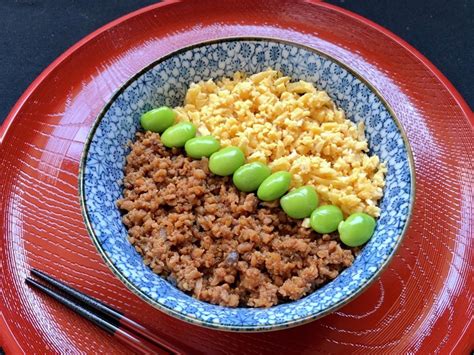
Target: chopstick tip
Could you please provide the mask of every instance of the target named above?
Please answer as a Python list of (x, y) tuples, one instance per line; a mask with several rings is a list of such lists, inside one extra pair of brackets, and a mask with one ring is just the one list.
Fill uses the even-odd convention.
[(30, 273), (34, 275), (42, 274), (41, 273), (41, 271), (35, 268), (31, 268), (33, 269), (30, 269)]
[(26, 284), (30, 285), (34, 285), (35, 281), (34, 283), (34, 279), (32, 279), (32, 278), (28, 276), (29, 277), (26, 277), (24, 281), (25, 281)]

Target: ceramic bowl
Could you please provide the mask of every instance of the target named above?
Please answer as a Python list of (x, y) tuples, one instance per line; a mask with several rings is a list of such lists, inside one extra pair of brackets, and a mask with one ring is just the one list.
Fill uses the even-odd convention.
[[(410, 217), (414, 193), (414, 174), (411, 152), (405, 135), (391, 109), (373, 87), (351, 69), (324, 54), (302, 46), (271, 39), (256, 39), (238, 38), (200, 44), (186, 48), (159, 59), (136, 75), (118, 91), (97, 120), (87, 141), (80, 169), (80, 195), (84, 218), (89, 233), (99, 252), (116, 275), (134, 292), (143, 299), (166, 313), (186, 321), (213, 328), (238, 331), (262, 331), (279, 329), (304, 323), (325, 315), (351, 300), (375, 279), (393, 256), (402, 239)], [(153, 272), (142, 261), (141, 257), (127, 240), (127, 232), (115, 203), (122, 195), (122, 181), (125, 158), (129, 151), (127, 144), (140, 128), (139, 119), (142, 113), (158, 106), (165, 105), (172, 107), (182, 104), (186, 90), (192, 82), (231, 75), (236, 71), (244, 71), (252, 75), (269, 67), (278, 70), (296, 80), (305, 80), (326, 91), (354, 122), (364, 121), (371, 153), (377, 154), (388, 166), (384, 196), (380, 203), (381, 213), (374, 235), (351, 266), (345, 270), (334, 280), (300, 300), (282, 304), (266, 309), (244, 308), (230, 308), (209, 304), (190, 297)]]

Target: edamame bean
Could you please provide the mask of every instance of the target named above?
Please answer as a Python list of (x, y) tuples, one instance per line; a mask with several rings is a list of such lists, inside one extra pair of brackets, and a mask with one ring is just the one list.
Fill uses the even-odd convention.
[(337, 206), (331, 205), (324, 205), (326, 206), (321, 206), (312, 212), (310, 219), (310, 222), (312, 229), (321, 234), (331, 233), (337, 230), (338, 226), (343, 219), (343, 214), (341, 210)]
[(210, 136), (199, 136), (201, 137), (196, 137), (189, 140), (185, 143), (185, 150), (188, 156), (194, 158), (199, 159), (203, 157), (208, 157), (212, 154), (220, 149), (220, 144), (214, 137)]
[(176, 113), (170, 108), (166, 106), (163, 106), (158, 108), (151, 110), (143, 114), (140, 119), (141, 126), (145, 130), (154, 132), (161, 133), (174, 124), (176, 116)]
[(287, 215), (293, 218), (298, 219), (309, 217), (311, 214), (317, 207), (319, 203), (319, 199), (318, 195), (315, 190), (312, 186), (304, 186), (291, 191), (280, 199), (280, 205)]
[(226, 176), (231, 175), (241, 166), (245, 163), (245, 158), (244, 154), (240, 148), (232, 146), (229, 146), (218, 151), (214, 153), (210, 156), (209, 163), (209, 168), (211, 172), (217, 175), (222, 176)]
[(265, 179), (258, 188), (257, 193), (258, 198), (264, 201), (272, 201), (277, 199), (284, 195), (288, 191), (291, 181), (292, 175), (288, 172), (282, 171), (274, 173)]
[(341, 241), (348, 246), (353, 247), (360, 246), (366, 243), (371, 237), (374, 231), (376, 224), (375, 219), (369, 215), (362, 213), (355, 213), (350, 215), (347, 219), (339, 224), (338, 229), (340, 236)]
[(270, 176), (272, 172), (270, 168), (264, 164), (260, 162), (252, 162), (242, 166), (236, 170), (233, 176), (233, 182), (237, 188), (241, 191), (247, 192), (251, 192), (257, 190), (260, 185), (266, 178)]
[(174, 147), (183, 147), (187, 141), (195, 136), (196, 132), (196, 127), (192, 123), (188, 122), (182, 122), (177, 124), (166, 129), (161, 136), (161, 140), (164, 145), (169, 148)]

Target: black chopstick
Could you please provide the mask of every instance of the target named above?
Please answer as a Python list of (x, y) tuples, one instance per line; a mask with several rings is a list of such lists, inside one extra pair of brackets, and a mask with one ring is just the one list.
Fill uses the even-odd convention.
[[(146, 343), (149, 342), (170, 354), (179, 354), (180, 352), (172, 345), (160, 338), (138, 323), (128, 318), (121, 313), (109, 306), (59, 281), (39, 270), (34, 269), (30, 272), (40, 279), (57, 288), (73, 299), (80, 301), (80, 303), (75, 302), (46, 286), (29, 277), (25, 280), (27, 284), (32, 286), (48, 295), (80, 315), (96, 324), (109, 333), (123, 341), (135, 349), (143, 353), (156, 353), (155, 349)], [(133, 333), (128, 332), (125, 327), (141, 335), (147, 342), (135, 336)], [(98, 310), (101, 313), (95, 313), (91, 310)], [(82, 305), (90, 307), (91, 311)]]
[(130, 329), (131, 329), (144, 337), (148, 340), (161, 347), (165, 347), (165, 350), (175, 352), (173, 353), (178, 353), (177, 349), (174, 348), (173, 345), (166, 342), (158, 337), (143, 326), (127, 317), (120, 312), (105, 304), (75, 289), (37, 269), (32, 269), (31, 273), (37, 277), (54, 286), (68, 295), (80, 301), (90, 307), (99, 311), (117, 321), (121, 324)]

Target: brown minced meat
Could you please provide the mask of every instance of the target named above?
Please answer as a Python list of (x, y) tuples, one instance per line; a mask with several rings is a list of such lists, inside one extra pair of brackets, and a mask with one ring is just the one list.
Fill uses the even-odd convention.
[(302, 221), (289, 218), (279, 207), (278, 202), (266, 203), (258, 200), (254, 193), (244, 193), (237, 190), (229, 177), (218, 177), (208, 171), (208, 159), (194, 160), (185, 156), (180, 148), (167, 149), (162, 145), (158, 133), (138, 133), (126, 162), (124, 184), (124, 197), (116, 203), (124, 213), (123, 220), (128, 229), (129, 240), (154, 272), (164, 277), (179, 288), (200, 300), (224, 306), (268, 307), (284, 302), (299, 299), (334, 278), (344, 269), (352, 264), (357, 249), (343, 249), (336, 235), (320, 235), (302, 225)]

